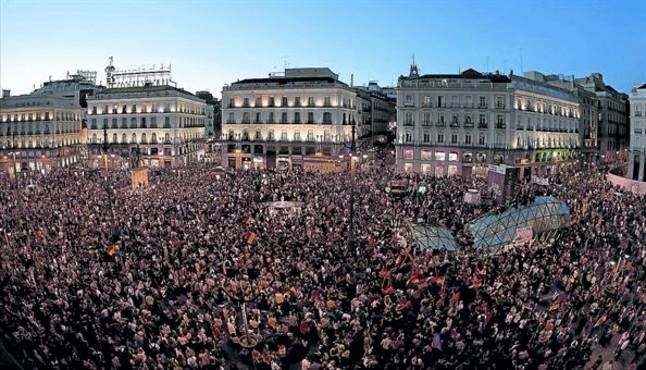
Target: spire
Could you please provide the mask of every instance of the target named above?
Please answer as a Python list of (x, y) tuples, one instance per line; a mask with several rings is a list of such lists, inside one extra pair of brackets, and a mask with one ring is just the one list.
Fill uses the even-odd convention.
[(420, 77), (419, 76), (419, 74), (417, 65), (415, 63), (415, 56), (413, 55), (412, 59), (412, 63), (410, 67), (409, 77), (414, 78)]

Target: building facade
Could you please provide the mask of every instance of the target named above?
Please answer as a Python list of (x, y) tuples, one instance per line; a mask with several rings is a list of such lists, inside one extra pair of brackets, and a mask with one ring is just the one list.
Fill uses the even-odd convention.
[(599, 116), (598, 133), (598, 142), (599, 152), (601, 159), (610, 161), (622, 159), (627, 159), (626, 156), (629, 143), (629, 119), (628, 96), (615, 90), (612, 86), (605, 84), (603, 79), (603, 75), (599, 73), (594, 73), (589, 76), (581, 78), (578, 78), (574, 81), (588, 91), (594, 93), (597, 99)]
[(222, 93), (222, 141), (223, 145), (222, 166), (236, 168), (316, 169), (330, 169), (338, 164), (340, 155), (346, 152), (352, 141), (355, 127), (357, 123), (359, 106), (356, 91), (338, 79), (338, 75), (327, 68), (296, 68), (285, 70), (284, 74), (271, 75), (267, 78), (257, 78), (241, 80), (224, 87)]
[(580, 106), (579, 133), (580, 150), (582, 157), (587, 160), (595, 160), (599, 158), (599, 141), (598, 137), (599, 129), (599, 119), (600, 115), (599, 108), (599, 101), (595, 93), (585, 89), (582, 85), (576, 83), (574, 77), (566, 78), (561, 75), (545, 75), (539, 72), (531, 71), (524, 74), (525, 77), (541, 82), (545, 82), (569, 91), (577, 97)]
[(15, 174), (19, 172), (30, 171), (47, 172), (53, 168), (69, 166), (80, 161), (84, 155), (83, 148), (83, 116), (82, 106), (85, 102), (85, 95), (95, 89), (94, 82), (81, 75), (68, 75), (66, 79), (45, 82), (41, 87), (28, 94), (15, 96), (11, 96), (9, 91), (5, 90), (0, 101), (0, 170)]
[(486, 74), (470, 69), (458, 74), (419, 75), (417, 68), (414, 64), (408, 77), (399, 77), (397, 93), (397, 124), (396, 153), (398, 170), (419, 172), (440, 176), (463, 175), (484, 175), (489, 164), (505, 163), (521, 167), (523, 176), (529, 176), (532, 168), (541, 171), (552, 168), (558, 162), (572, 160), (579, 145), (578, 121), (579, 117), (579, 105), (575, 97), (565, 90), (516, 75)]
[(630, 94), (630, 109), (631, 113), (630, 118), (631, 127), (630, 140), (630, 146), (626, 176), (633, 180), (646, 181), (646, 84), (641, 85), (636, 85), (632, 90)]
[(368, 86), (357, 86), (356, 90), (361, 103), (361, 115), (359, 129), (360, 137), (371, 143), (376, 139), (373, 138), (382, 136), (389, 133), (390, 125), (394, 124), (396, 120), (396, 99), (391, 99), (386, 96), (381, 87), (375, 82), (371, 81)]
[(99, 90), (87, 99), (88, 131), (88, 143), (93, 156), (91, 165), (99, 168), (102, 164), (103, 144), (108, 144), (110, 153), (124, 159), (130, 166), (139, 165), (154, 167), (173, 167), (186, 164), (191, 161), (198, 160), (204, 152), (203, 145), (207, 115), (207, 107), (204, 101), (190, 92), (168, 85), (148, 85), (141, 86), (110, 88)]

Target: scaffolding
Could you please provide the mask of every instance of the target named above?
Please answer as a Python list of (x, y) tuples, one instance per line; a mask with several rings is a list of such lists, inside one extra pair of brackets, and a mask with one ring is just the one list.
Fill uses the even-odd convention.
[(563, 202), (551, 196), (541, 196), (535, 198), (532, 203), (525, 205), (517, 205), (510, 207), (502, 212), (491, 212), (471, 222), (468, 227), (474, 238), (474, 248), (494, 250), (502, 246), (509, 245), (522, 238), (520, 234), (525, 234), (530, 230), (533, 238), (554, 234), (558, 229), (568, 226), (571, 220), (570, 208)]

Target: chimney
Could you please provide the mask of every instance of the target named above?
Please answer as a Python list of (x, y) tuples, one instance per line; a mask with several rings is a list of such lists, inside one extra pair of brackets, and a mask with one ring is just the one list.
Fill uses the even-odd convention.
[(7, 89), (3, 89), (2, 92), (2, 98), (5, 98), (10, 97), (11, 90)]

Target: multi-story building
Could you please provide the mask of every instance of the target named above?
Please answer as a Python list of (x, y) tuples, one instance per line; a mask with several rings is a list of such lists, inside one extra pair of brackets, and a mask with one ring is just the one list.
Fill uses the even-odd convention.
[(168, 85), (144, 84), (140, 86), (109, 88), (99, 90), (93, 95), (87, 97), (88, 131), (88, 139), (93, 157), (93, 165), (97, 167), (102, 165), (101, 157), (104, 143), (108, 144), (110, 153), (127, 159), (132, 166), (137, 164), (154, 167), (172, 167), (186, 164), (190, 161), (199, 159), (204, 151), (202, 143), (205, 135), (205, 127), (207, 118), (206, 105), (204, 101), (188, 91)]
[(626, 175), (631, 179), (641, 181), (646, 181), (646, 84), (641, 85), (636, 85), (632, 90), (630, 96), (630, 108), (631, 112), (630, 121), (631, 125), (630, 142), (630, 150)]
[(575, 82), (596, 95), (599, 113), (598, 136), (599, 151), (602, 159), (611, 161), (617, 159), (626, 159), (626, 152), (628, 148), (629, 138), (629, 120), (628, 95), (619, 92), (611, 86), (604, 83), (602, 74), (598, 73), (594, 73), (589, 76), (575, 79)]
[(595, 93), (587, 90), (581, 85), (575, 82), (574, 77), (566, 78), (561, 75), (545, 75), (539, 72), (531, 71), (524, 74), (525, 77), (541, 82), (545, 82), (569, 91), (577, 97), (580, 105), (579, 134), (580, 150), (582, 157), (588, 160), (596, 160), (599, 156), (599, 143), (598, 139), (599, 121), (599, 102)]
[(221, 138), (221, 119), (220, 110), (221, 108), (220, 101), (216, 98), (208, 91), (197, 91), (196, 96), (204, 100), (207, 105), (206, 111), (207, 113), (205, 130), (207, 138)]
[(28, 94), (15, 96), (11, 96), (9, 90), (5, 90), (0, 101), (0, 171), (6, 171), (12, 174), (23, 171), (37, 171), (46, 172), (55, 167), (65, 167), (80, 161), (83, 155), (82, 147), (83, 139), (83, 116), (82, 107), (85, 103), (85, 95), (95, 89), (94, 81), (89, 78), (87, 74), (68, 75), (66, 79), (45, 82), (41, 87)]
[(352, 141), (358, 113), (358, 98), (355, 90), (339, 80), (338, 75), (327, 68), (295, 68), (285, 70), (284, 74), (273, 74), (266, 78), (256, 78), (240, 80), (224, 87), (222, 93), (222, 116), (223, 166), (237, 168), (274, 168), (329, 169), (337, 164), (340, 155), (346, 152)]
[(522, 175), (527, 176), (531, 173), (530, 169), (542, 170), (553, 167), (556, 163), (574, 158), (579, 144), (578, 124), (579, 114), (579, 102), (569, 91), (516, 75), (486, 74), (470, 69), (458, 74), (433, 74), (420, 76), (414, 64), (408, 77), (401, 76), (398, 83), (397, 112), (397, 166), (398, 170), (430, 173), (438, 176), (486, 174), (488, 164), (497, 163), (511, 164), (521, 167)]
[(363, 138), (368, 142), (373, 142), (375, 137), (388, 133), (390, 124), (396, 122), (396, 106), (395, 99), (390, 99), (383, 93), (383, 89), (375, 82), (371, 81), (368, 86), (357, 86), (356, 90), (361, 102), (359, 109), (361, 115), (359, 128), (358, 126), (359, 137)]

